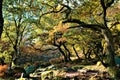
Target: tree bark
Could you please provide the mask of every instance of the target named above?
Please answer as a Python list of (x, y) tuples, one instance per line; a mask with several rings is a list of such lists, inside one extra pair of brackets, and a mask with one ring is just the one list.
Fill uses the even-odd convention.
[(109, 60), (106, 61), (109, 61), (110, 64), (111, 62), (110, 66), (115, 66), (116, 64), (115, 63), (114, 56), (115, 52), (114, 51), (113, 40), (111, 32), (108, 30), (102, 30), (102, 32), (106, 42), (106, 53), (108, 57)]
[(69, 61), (63, 50), (62, 50), (60, 46), (58, 46), (59, 51), (60, 51), (64, 58), (65, 62), (68, 62)]
[(71, 54), (68, 48), (66, 46), (64, 42), (63, 45), (63, 46), (68, 53), (69, 54), (66, 53), (68, 60), (71, 61), (71, 57), (70, 59), (71, 55)]
[(115, 61), (115, 56), (114, 58), (115, 54), (114, 48), (113, 44), (113, 41), (112, 34), (109, 29), (105, 29), (107, 30), (102, 30), (102, 32), (106, 42), (106, 52), (107, 56), (106, 63), (109, 65), (107, 67), (111, 76), (115, 79), (120, 79), (120, 75), (119, 77), (120, 74), (120, 71), (117, 67)]
[(106, 52), (107, 56), (106, 63), (109, 65), (107, 67), (111, 76), (116, 80), (119, 80), (120, 78), (119, 74), (120, 76), (120, 70), (116, 67), (115, 58), (115, 56), (114, 58), (115, 54), (113, 42), (113, 37), (111, 32), (109, 28), (108, 27), (106, 17), (107, 13), (107, 9), (113, 4), (115, 0), (110, 0), (110, 1), (106, 3), (105, 0), (100, 0), (103, 11), (103, 20), (104, 24), (102, 25), (106, 28), (101, 30), (101, 31), (104, 37), (106, 44)]
[(74, 50), (76, 55), (78, 59), (79, 61), (80, 59), (80, 58), (73, 44), (73, 50)]
[(0, 39), (3, 31), (3, 25), (4, 21), (2, 13), (2, 4), (3, 0), (0, 0)]

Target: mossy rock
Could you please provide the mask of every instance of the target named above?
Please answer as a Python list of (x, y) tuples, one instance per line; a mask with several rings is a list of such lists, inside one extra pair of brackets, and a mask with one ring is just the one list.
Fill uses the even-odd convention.
[(52, 71), (48, 71), (42, 72), (41, 76), (41, 80), (45, 80), (46, 79), (51, 80), (53, 77), (53, 71), (51, 70)]

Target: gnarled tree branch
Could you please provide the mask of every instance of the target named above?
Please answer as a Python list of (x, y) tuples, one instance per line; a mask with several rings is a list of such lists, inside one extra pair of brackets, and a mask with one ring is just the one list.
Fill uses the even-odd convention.
[(70, 28), (82, 27), (85, 28), (91, 28), (89, 29), (100, 31), (100, 29), (105, 29), (103, 25), (99, 24), (88, 24), (77, 19), (68, 19), (62, 22), (65, 23), (75, 23), (79, 24), (79, 26), (71, 27)]

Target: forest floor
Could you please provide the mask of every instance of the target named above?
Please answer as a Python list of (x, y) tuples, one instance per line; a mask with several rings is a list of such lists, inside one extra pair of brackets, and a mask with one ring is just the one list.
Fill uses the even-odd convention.
[[(113, 80), (109, 77), (111, 76), (109, 75), (106, 68), (99, 62), (98, 62), (95, 64), (93, 64), (89, 63), (89, 64), (84, 62), (80, 62), (76, 61), (78, 62), (74, 61), (76, 62), (72, 62), (64, 63), (54, 64), (55, 68), (56, 66), (57, 68), (58, 69), (52, 70), (56, 72), (54, 73), (57, 78), (49, 79), (47, 80)], [(48, 71), (50, 70), (46, 70), (46, 72)], [(51, 66), (50, 64), (49, 68)]]
[(101, 64), (100, 62), (97, 62), (97, 64), (86, 65), (74, 64), (68, 64), (70, 63), (66, 64), (67, 69), (68, 68), (76, 69), (78, 71), (69, 71), (69, 70), (64, 73), (66, 74), (60, 75), (62, 74), (62, 70), (61, 73), (57, 74), (62, 77), (63, 76), (71, 78), (70, 80), (72, 80), (72, 78), (76, 78), (73, 80), (111, 80), (110, 75), (108, 73), (106, 68), (102, 65)]
[[(76, 60), (77, 61), (66, 62), (68, 63), (64, 62), (61, 62), (56, 64), (52, 64), (48, 66), (44, 67), (41, 67), (39, 68), (34, 72), (30, 74), (36, 74), (31, 78), (36, 78), (36, 80), (41, 80), (41, 76), (42, 72), (39, 71), (42, 69), (44, 69), (43, 73), (44, 72), (45, 72), (54, 71), (52, 72), (56, 75), (53, 77), (52, 78), (54, 79), (43, 79), (46, 80), (113, 80), (109, 77), (111, 76), (109, 75), (107, 70), (99, 61), (95, 63), (90, 62), (92, 61), (87, 61), (87, 62), (83, 60), (84, 61), (80, 61)], [(14, 80), (12, 79), (0, 79), (1, 80)], [(21, 79), (15, 79), (17, 80), (21, 80)], [(33, 80), (35, 79), (31, 79), (29, 80)], [(34, 76), (38, 75), (37, 76), (37, 77)], [(23, 78), (22, 80), (25, 80)]]

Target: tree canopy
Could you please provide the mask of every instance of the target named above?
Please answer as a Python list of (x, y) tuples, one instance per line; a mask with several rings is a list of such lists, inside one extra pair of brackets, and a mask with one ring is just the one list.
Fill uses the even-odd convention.
[[(29, 47), (31, 49), (42, 52), (52, 50), (58, 50), (64, 58), (66, 62), (71, 60), (71, 56), (75, 55), (80, 59), (81, 59), (80, 54), (83, 54), (85, 59), (97, 59), (102, 62), (103, 65), (107, 68), (109, 68), (109, 71), (112, 70), (112, 72), (110, 72), (113, 77), (119, 77), (117, 71), (114, 67), (116, 67), (115, 56), (119, 56), (120, 54), (120, 40), (119, 42), (120, 34), (120, 0), (51, 0), (1, 0), (0, 3), (0, 29), (1, 43), (0, 49), (1, 54), (5, 52), (6, 52), (11, 56), (10, 59), (14, 61), (15, 58), (20, 58), (18, 57), (22, 54), (21, 50), (25, 47)], [(3, 43), (4, 43), (8, 46), (1, 46), (5, 44), (1, 44)], [(4, 26), (3, 24), (4, 21)]]

